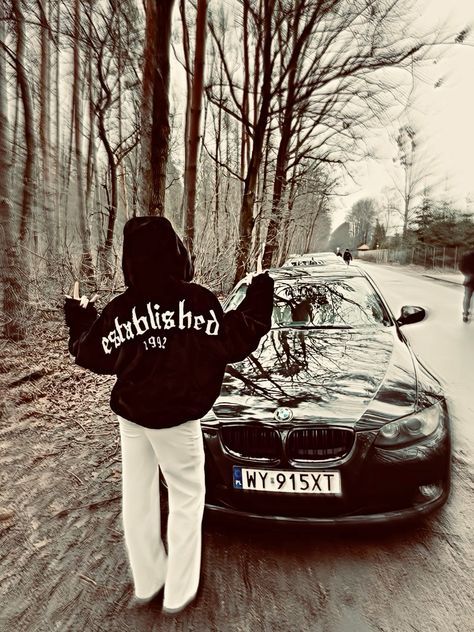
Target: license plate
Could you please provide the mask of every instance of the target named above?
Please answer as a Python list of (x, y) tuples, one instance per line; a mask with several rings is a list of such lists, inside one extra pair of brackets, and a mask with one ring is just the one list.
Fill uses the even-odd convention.
[(277, 493), (300, 493), (330, 495), (342, 495), (340, 471), (284, 471), (255, 469), (238, 466), (233, 466), (233, 485), (234, 489), (258, 491)]

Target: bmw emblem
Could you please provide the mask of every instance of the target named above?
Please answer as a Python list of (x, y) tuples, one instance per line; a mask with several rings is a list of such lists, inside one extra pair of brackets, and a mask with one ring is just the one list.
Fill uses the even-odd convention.
[(278, 421), (284, 422), (291, 421), (293, 418), (293, 412), (290, 408), (286, 407), (278, 407), (274, 412), (274, 418)]

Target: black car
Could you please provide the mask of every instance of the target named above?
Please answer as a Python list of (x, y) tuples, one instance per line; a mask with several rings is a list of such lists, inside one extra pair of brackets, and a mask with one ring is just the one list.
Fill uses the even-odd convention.
[[(228, 366), (220, 397), (202, 423), (206, 454), (207, 511), (251, 518), (322, 524), (357, 524), (395, 521), (424, 515), (444, 504), (450, 488), (450, 436), (448, 411), (440, 383), (416, 357), (401, 329), (403, 325), (423, 320), (426, 311), (419, 307), (405, 306), (396, 320), (369, 275), (354, 266), (327, 265), (316, 268), (283, 268), (268, 270), (275, 282), (273, 326), (254, 353), (243, 362)], [(250, 281), (251, 274), (237, 285), (223, 307), (228, 310), (239, 304)]]

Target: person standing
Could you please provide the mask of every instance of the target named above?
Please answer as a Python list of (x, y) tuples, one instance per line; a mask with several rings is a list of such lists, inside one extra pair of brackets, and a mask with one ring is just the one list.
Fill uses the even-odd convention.
[(474, 290), (474, 249), (465, 253), (460, 260), (459, 268), (464, 276), (464, 288), (463, 311), (463, 322), (469, 322), (470, 318), (470, 309), (472, 297)]
[[(242, 360), (255, 350), (260, 340), (270, 329), (273, 304), (273, 281), (266, 272), (255, 276), (247, 289), (246, 296), (237, 309), (224, 313), (216, 296), (207, 288), (192, 282), (193, 267), (189, 254), (168, 219), (160, 217), (134, 217), (125, 224), (122, 264), (126, 290), (107, 304), (99, 317), (92, 300), (80, 296), (79, 283), (75, 283), (73, 295), (65, 298), (65, 317), (69, 330), (69, 349), (78, 365), (101, 374), (117, 375), (109, 404), (118, 417), (121, 442), (122, 466), (122, 508), (124, 535), (137, 601), (148, 601), (163, 589), (163, 611), (170, 614), (180, 611), (194, 599), (198, 590), (201, 560), (201, 529), (205, 493), (203, 440), (199, 420), (209, 411), (220, 392), (226, 364)], [(169, 510), (167, 526), (167, 549), (163, 543), (160, 532), (159, 475), (160, 470), (168, 488)]]
[(349, 249), (347, 248), (346, 248), (343, 255), (343, 258), (347, 265), (349, 265), (353, 257)]
[(340, 257), (342, 257), (342, 253), (339, 247), (336, 248), (336, 252), (335, 254)]

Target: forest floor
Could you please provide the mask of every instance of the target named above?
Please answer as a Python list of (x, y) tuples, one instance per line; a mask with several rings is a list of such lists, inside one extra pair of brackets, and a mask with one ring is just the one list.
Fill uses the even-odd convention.
[[(13, 342), (0, 338), (0, 611), (0, 632), (29, 631), (119, 629), (114, 625), (107, 626), (105, 622), (130, 603), (132, 589), (123, 542), (120, 514), (120, 451), (115, 417), (108, 405), (110, 389), (114, 378), (92, 374), (76, 366), (67, 352), (65, 328), (61, 322), (48, 322), (36, 327), (23, 342)], [(123, 624), (121, 630), (134, 629)]]

